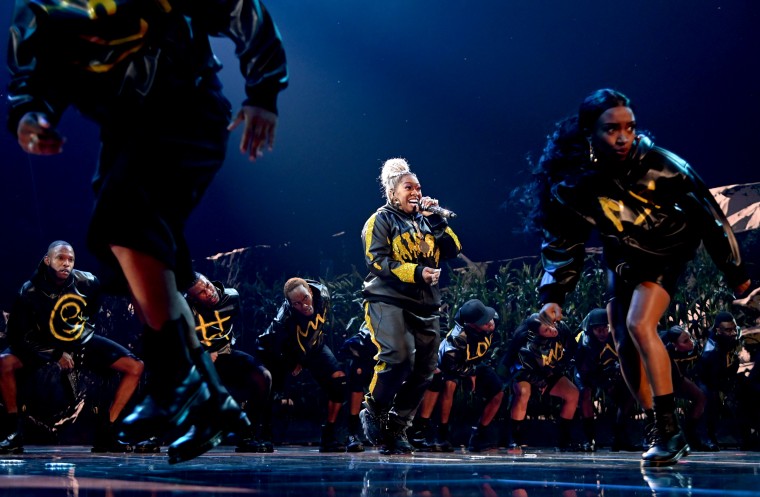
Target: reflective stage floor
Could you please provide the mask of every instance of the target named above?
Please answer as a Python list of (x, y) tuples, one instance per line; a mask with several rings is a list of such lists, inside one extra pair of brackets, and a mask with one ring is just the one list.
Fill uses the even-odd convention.
[(565, 497), (683, 495), (726, 497), (760, 495), (760, 452), (723, 451), (718, 453), (694, 453), (671, 468), (646, 469), (640, 468), (640, 454), (602, 450), (592, 454), (555, 452), (547, 450), (527, 451), (519, 456), (497, 451), (480, 454), (457, 452), (446, 454), (418, 454), (411, 456), (383, 456), (371, 449), (361, 454), (320, 454), (316, 447), (278, 447), (273, 454), (236, 454), (232, 446), (221, 446), (194, 460), (169, 466), (166, 453), (146, 455), (91, 454), (88, 446), (27, 446), (24, 455), (0, 455), (0, 496), (69, 497), (102, 496), (112, 497), (135, 496), (164, 497), (259, 495), (264, 496), (345, 497), (353, 496), (426, 497), (514, 496), (520, 497), (560, 496)]

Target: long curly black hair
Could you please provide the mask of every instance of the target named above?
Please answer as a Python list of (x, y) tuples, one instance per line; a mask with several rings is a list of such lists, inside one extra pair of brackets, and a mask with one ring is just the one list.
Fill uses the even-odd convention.
[(620, 92), (609, 88), (595, 90), (582, 101), (577, 114), (562, 119), (555, 123), (554, 130), (547, 138), (546, 144), (538, 161), (532, 165), (532, 179), (528, 184), (520, 186), (512, 192), (512, 202), (517, 203), (526, 214), (524, 228), (525, 232), (538, 232), (542, 225), (545, 206), (549, 199), (552, 186), (570, 176), (582, 174), (591, 169), (589, 138), (595, 124), (601, 115), (608, 109), (619, 106), (632, 107), (630, 99)]

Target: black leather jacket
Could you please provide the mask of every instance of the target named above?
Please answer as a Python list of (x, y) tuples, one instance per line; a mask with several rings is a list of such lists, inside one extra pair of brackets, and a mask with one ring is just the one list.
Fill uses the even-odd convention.
[(577, 347), (577, 343), (570, 330), (563, 322), (556, 323), (558, 334), (555, 338), (543, 338), (536, 332), (529, 332), (527, 341), (519, 350), (515, 361), (508, 366), (513, 381), (526, 381), (542, 389), (554, 378), (560, 375), (571, 377), (572, 373), (570, 372)]
[(495, 332), (484, 332), (474, 328), (455, 323), (455, 326), (441, 343), (439, 347), (439, 367), (446, 378), (462, 378), (475, 375), (475, 367), (489, 358)]
[(199, 340), (206, 351), (228, 353), (235, 340), (233, 329), (235, 320), (240, 310), (240, 297), (238, 291), (232, 288), (225, 288), (221, 282), (216, 281), (212, 282), (216, 288), (220, 298), (216, 305), (211, 308), (198, 303), (190, 303), (196, 324), (196, 332)]
[(60, 359), (63, 353), (75, 351), (79, 345), (88, 341), (95, 332), (95, 322), (101, 303), (100, 283), (96, 277), (91, 273), (74, 269), (62, 287), (56, 285), (47, 277), (48, 266), (41, 261), (30, 280), (24, 283), (11, 310), (8, 323), (8, 340), (12, 352), (20, 356), (36, 355), (45, 362), (52, 362)]
[(597, 229), (602, 239), (606, 266), (613, 271), (627, 270), (630, 274), (646, 272), (650, 268), (680, 268), (692, 257), (702, 241), (717, 266), (726, 276), (728, 285), (734, 288), (748, 279), (742, 263), (737, 243), (729, 224), (707, 187), (692, 168), (678, 156), (654, 145), (650, 139), (641, 134), (627, 161), (618, 165), (602, 164), (596, 169), (567, 178), (552, 185), (551, 198), (545, 207), (544, 238), (541, 251), (544, 273), (540, 286), (541, 301), (563, 304), (566, 294), (574, 288), (580, 276), (585, 256), (585, 245), (592, 229)]
[(316, 281), (306, 280), (312, 292), (314, 312), (312, 316), (308, 317), (293, 309), (287, 299), (283, 302), (270, 326), (257, 338), (257, 352), (260, 359), (266, 363), (271, 363), (275, 361), (283, 361), (286, 367), (291, 368), (300, 363), (305, 356), (324, 345), (324, 327), (330, 307), (330, 295), (326, 286)]
[(27, 112), (45, 112), (55, 124), (69, 105), (74, 105), (84, 114), (98, 122), (110, 117), (115, 106), (130, 110), (146, 96), (156, 92), (166, 95), (177, 94), (176, 89), (190, 85), (220, 88), (216, 74), (222, 66), (211, 50), (208, 36), (225, 36), (233, 41), (245, 81), (246, 103), (276, 112), (277, 93), (287, 85), (286, 60), (278, 31), (264, 6), (257, 0), (113, 0), (106, 2), (89, 2), (85, 0), (16, 0), (13, 24), (10, 30), (8, 64), (11, 75), (8, 98), (10, 105), (8, 128), (15, 134), (18, 121)]
[(739, 359), (738, 354), (740, 343), (738, 339), (718, 335), (711, 331), (698, 362), (698, 371), (699, 381), (712, 391), (720, 391), (727, 392), (732, 389), (737, 379), (737, 373), (739, 366)]
[[(422, 272), (424, 267), (440, 268), (442, 261), (457, 256), (461, 250), (460, 242), (443, 217), (435, 213), (427, 217), (417, 213), (410, 215), (387, 204), (375, 212), (366, 222), (362, 230), (362, 237), (365, 262), (369, 273), (364, 281), (362, 293), (367, 302), (384, 302), (425, 314), (437, 311), (441, 304), (440, 290), (437, 285), (429, 285), (423, 281)], [(424, 238), (428, 250), (422, 250), (421, 236)], [(419, 228), (419, 235), (415, 223)]]

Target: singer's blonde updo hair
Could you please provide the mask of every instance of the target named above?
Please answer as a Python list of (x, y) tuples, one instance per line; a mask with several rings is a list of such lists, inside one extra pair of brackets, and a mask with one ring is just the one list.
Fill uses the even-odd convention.
[(382, 167), (381, 174), (378, 179), (384, 191), (384, 195), (389, 202), (393, 204), (393, 193), (398, 185), (401, 178), (406, 175), (410, 175), (416, 178), (416, 176), (410, 169), (408, 162), (403, 158), (392, 158), (385, 161)]

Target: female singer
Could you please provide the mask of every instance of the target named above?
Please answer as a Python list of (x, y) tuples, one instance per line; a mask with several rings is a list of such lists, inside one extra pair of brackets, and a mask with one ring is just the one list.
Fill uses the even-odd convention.
[(406, 436), (406, 428), (410, 425), (436, 367), (439, 344), (439, 309), (441, 302), (438, 284), (443, 260), (455, 257), (462, 250), (459, 241), (443, 216), (425, 210), (438, 204), (437, 200), (422, 195), (420, 183), (405, 159), (396, 158), (385, 161), (379, 178), (387, 202), (370, 216), (363, 227), (362, 236), (366, 264), (369, 272), (364, 281), (362, 293), (365, 300), (365, 322), (378, 349), (377, 361), (364, 408), (360, 414), (366, 437), (373, 443), (381, 443), (381, 452), (387, 454), (410, 453), (413, 449)]

